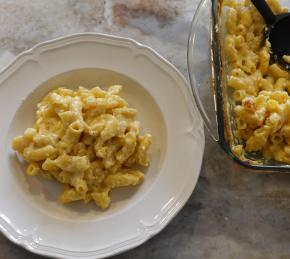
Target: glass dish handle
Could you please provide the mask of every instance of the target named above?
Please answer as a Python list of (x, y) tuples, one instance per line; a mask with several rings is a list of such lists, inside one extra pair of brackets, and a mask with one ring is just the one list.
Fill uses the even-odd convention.
[[(188, 40), (188, 47), (187, 56), (188, 68), (190, 83), (193, 95), (198, 109), (202, 117), (204, 124), (212, 138), (216, 141), (219, 141), (217, 126), (216, 112), (215, 103), (215, 99), (213, 102), (214, 109), (213, 113), (207, 112), (203, 103), (206, 105), (211, 105), (206, 103), (208, 101), (202, 101), (198, 90), (198, 86), (201, 86), (201, 91), (206, 90), (205, 95), (211, 94), (211, 96), (215, 96), (211, 92), (212, 85), (207, 89), (205, 89), (208, 84), (209, 78), (212, 71), (211, 65), (209, 60), (211, 60), (210, 42), (210, 38), (208, 39), (204, 36), (204, 41), (208, 46), (204, 46), (202, 44), (202, 49), (200, 48), (199, 43), (203, 35), (196, 28), (199, 26), (208, 26), (208, 30), (211, 31), (211, 22), (209, 17), (208, 20), (209, 25), (205, 25), (203, 18), (199, 16), (199, 10), (206, 4), (206, 0), (202, 0), (198, 6), (192, 21), (191, 29)], [(201, 62), (207, 63), (206, 71), (198, 71)], [(205, 53), (207, 47), (209, 51), (206, 56), (198, 58), (199, 51)]]

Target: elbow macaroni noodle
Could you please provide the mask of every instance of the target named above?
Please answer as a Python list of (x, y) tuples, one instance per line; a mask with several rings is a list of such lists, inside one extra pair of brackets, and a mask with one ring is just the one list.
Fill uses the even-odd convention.
[(140, 171), (133, 168), (134, 165), (149, 166), (148, 150), (152, 141), (151, 134), (140, 135), (140, 123), (134, 119), (138, 110), (129, 107), (128, 103), (119, 96), (123, 86), (113, 85), (106, 92), (97, 86), (89, 90), (81, 86), (75, 91), (63, 88), (59, 88), (49, 93), (37, 106), (36, 121), (33, 127), (26, 130), (22, 136), (14, 137), (12, 145), (13, 149), (19, 152), (28, 163), (27, 170), (27, 175), (34, 176), (40, 173), (46, 178), (56, 180), (64, 185), (64, 190), (59, 199), (63, 204), (79, 200), (86, 202), (93, 200), (99, 208), (107, 208), (111, 202), (110, 195), (111, 190), (118, 187), (133, 186), (140, 184), (144, 178), (144, 174)]
[[(225, 0), (224, 5), (229, 7), (226, 23), (227, 34), (225, 40), (225, 49), (230, 67), (230, 72), (228, 78), (228, 86), (233, 89), (233, 96), (235, 103), (234, 109), (235, 113), (238, 136), (243, 140), (244, 144), (232, 147), (234, 152), (242, 157), (242, 151), (252, 152), (261, 151), (266, 159), (274, 159), (281, 162), (290, 163), (290, 73), (282, 69), (276, 64), (271, 62), (270, 55), (270, 43), (264, 39), (265, 22), (250, 0), (237, 1), (235, 0)], [(276, 15), (288, 11), (287, 9), (281, 7), (278, 0), (267, 0), (268, 3)], [(290, 56), (285, 56), (283, 60), (287, 61)]]

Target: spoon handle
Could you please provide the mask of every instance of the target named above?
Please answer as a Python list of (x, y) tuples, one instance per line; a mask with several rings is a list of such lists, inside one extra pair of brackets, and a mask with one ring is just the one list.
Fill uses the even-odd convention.
[(268, 26), (274, 24), (275, 20), (276, 22), (276, 17), (268, 5), (265, 0), (251, 0), (254, 5), (265, 20)]

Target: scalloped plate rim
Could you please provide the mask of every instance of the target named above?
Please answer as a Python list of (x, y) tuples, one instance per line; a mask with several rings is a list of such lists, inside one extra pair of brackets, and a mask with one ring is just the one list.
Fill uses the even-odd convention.
[[(184, 189), (174, 201), (169, 204), (161, 216), (155, 224), (148, 226), (141, 223), (143, 231), (138, 236), (102, 249), (83, 252), (79, 252), (61, 249), (56, 247), (47, 246), (36, 243), (33, 239), (33, 232), (27, 235), (19, 234), (15, 228), (8, 222), (10, 220), (0, 215), (0, 230), (2, 234), (15, 244), (16, 244), (33, 253), (50, 257), (59, 258), (102, 258), (115, 255), (129, 250), (142, 244), (165, 228), (168, 224), (176, 215), (180, 211), (187, 201), (192, 193), (196, 185), (202, 165), (202, 158), (198, 165), (198, 172), (193, 178), (193, 182)], [(75, 33), (59, 37), (39, 43), (27, 50), (19, 54), (6, 66), (0, 70), (0, 83), (6, 79), (20, 66), (31, 59), (35, 54), (40, 54), (50, 48), (49, 45), (56, 43), (61, 43), (62, 41), (73, 40), (69, 42), (64, 42), (63, 46), (69, 45), (74, 39), (76, 42), (83, 37), (96, 37), (96, 41), (99, 39), (118, 41), (128, 43), (139, 49), (146, 49), (150, 53), (147, 57), (153, 55), (155, 59), (154, 64), (158, 60), (172, 69), (189, 89), (190, 89), (185, 78), (178, 69), (149, 46), (140, 43), (135, 40), (130, 38), (100, 33), (86, 32), (88, 33)], [(201, 153), (203, 156), (205, 146), (203, 125), (199, 119), (200, 123), (194, 134), (199, 134), (202, 139)], [(195, 116), (200, 116), (198, 112)]]

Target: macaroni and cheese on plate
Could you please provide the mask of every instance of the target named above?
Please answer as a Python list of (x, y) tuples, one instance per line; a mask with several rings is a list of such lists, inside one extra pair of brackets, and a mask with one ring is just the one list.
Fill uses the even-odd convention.
[[(50, 257), (83, 258), (105, 258), (137, 246), (162, 230), (180, 210), (192, 193), (197, 181), (202, 161), (204, 146), (204, 134), (202, 122), (191, 98), (191, 92), (185, 79), (178, 70), (148, 47), (129, 39), (94, 33), (83, 33), (70, 35), (42, 43), (18, 56), (0, 75), (0, 132), (1, 194), (4, 198), (0, 200), (1, 211), (0, 224), (4, 234), (12, 241), (32, 252)], [(146, 170), (135, 163), (134, 168), (123, 163), (119, 171), (140, 170), (146, 175), (144, 182), (137, 187), (114, 188), (109, 196), (112, 200), (110, 209), (99, 211), (93, 201), (86, 205), (83, 199), (65, 206), (55, 202), (62, 191), (64, 184), (58, 184), (52, 175), (53, 180), (48, 181), (42, 176), (44, 171), (46, 178), (55, 171), (40, 170), (35, 178), (23, 173), (27, 164), (18, 159), (19, 155), (10, 147), (15, 136), (23, 136), (26, 128), (34, 128), (38, 132), (37, 127), (46, 133), (57, 129), (57, 123), (61, 124), (65, 117), (53, 119), (49, 110), (44, 111), (44, 124), (36, 127), (35, 123), (39, 117), (35, 118), (36, 105), (46, 95), (55, 92), (63, 98), (70, 99), (55, 91), (49, 93), (53, 87), (65, 86), (74, 89), (81, 85), (90, 89), (93, 85), (108, 86), (117, 84), (123, 85), (122, 98), (138, 111), (136, 118), (130, 117), (130, 113), (112, 114), (118, 120), (122, 118), (129, 123), (140, 119), (144, 133), (136, 136), (136, 149), (145, 133), (152, 134), (153, 140), (149, 150), (150, 164)], [(71, 172), (70, 163), (62, 164), (57, 155), (59, 150), (54, 153), (50, 147), (51, 159), (57, 167), (62, 167)], [(63, 151), (70, 147), (54, 136), (56, 132), (51, 132), (53, 142), (56, 140)], [(75, 153), (84, 144), (75, 144), (79, 147), (67, 156), (79, 156), (82, 162), (84, 155)], [(66, 102), (68, 109), (80, 115), (74, 102), (70, 105)], [(85, 116), (87, 111), (83, 107), (82, 111), (83, 121), (88, 123), (90, 116)], [(86, 149), (92, 150), (88, 141), (81, 137), (79, 142), (85, 143)], [(118, 97), (108, 98), (109, 104), (117, 104)], [(42, 147), (36, 137), (37, 145), (29, 139), (31, 146)], [(90, 182), (86, 182), (88, 189), (87, 193), (93, 192)], [(115, 175), (105, 168), (106, 176)], [(57, 113), (62, 108), (56, 100)], [(133, 124), (125, 133), (134, 131)], [(101, 97), (99, 105), (106, 105)], [(42, 162), (29, 161), (42, 166)], [(93, 136), (94, 142), (98, 141), (98, 136)], [(106, 162), (103, 157), (95, 160)], [(84, 125), (83, 136), (88, 128)], [(72, 132), (81, 130), (76, 126)], [(75, 189), (70, 183), (65, 186)], [(103, 146), (112, 142), (108, 139)], [(23, 153), (33, 155), (29, 150)], [(76, 90), (73, 98), (78, 96)], [(68, 176), (79, 174), (74, 172)], [(119, 150), (114, 153), (116, 158)], [(88, 111), (93, 109), (88, 105)], [(95, 183), (100, 178), (94, 178)], [(123, 140), (120, 145), (125, 146)]]
[(135, 120), (137, 110), (133, 108), (119, 95), (122, 89), (122, 85), (113, 85), (106, 91), (98, 87), (88, 89), (80, 86), (76, 91), (64, 88), (59, 88), (50, 92), (37, 106), (35, 125), (25, 130), (24, 135), (13, 138), (12, 147), (28, 162), (27, 174), (33, 176), (40, 174), (49, 179), (57, 181), (64, 185), (64, 189), (59, 198), (62, 203), (67, 203), (80, 200), (85, 202), (94, 201), (98, 207), (105, 209), (111, 204), (110, 193), (114, 188), (139, 185), (143, 180), (145, 175), (135, 165), (146, 167), (150, 164), (148, 152), (152, 139), (150, 134), (141, 135), (141, 126), (139, 121)]

